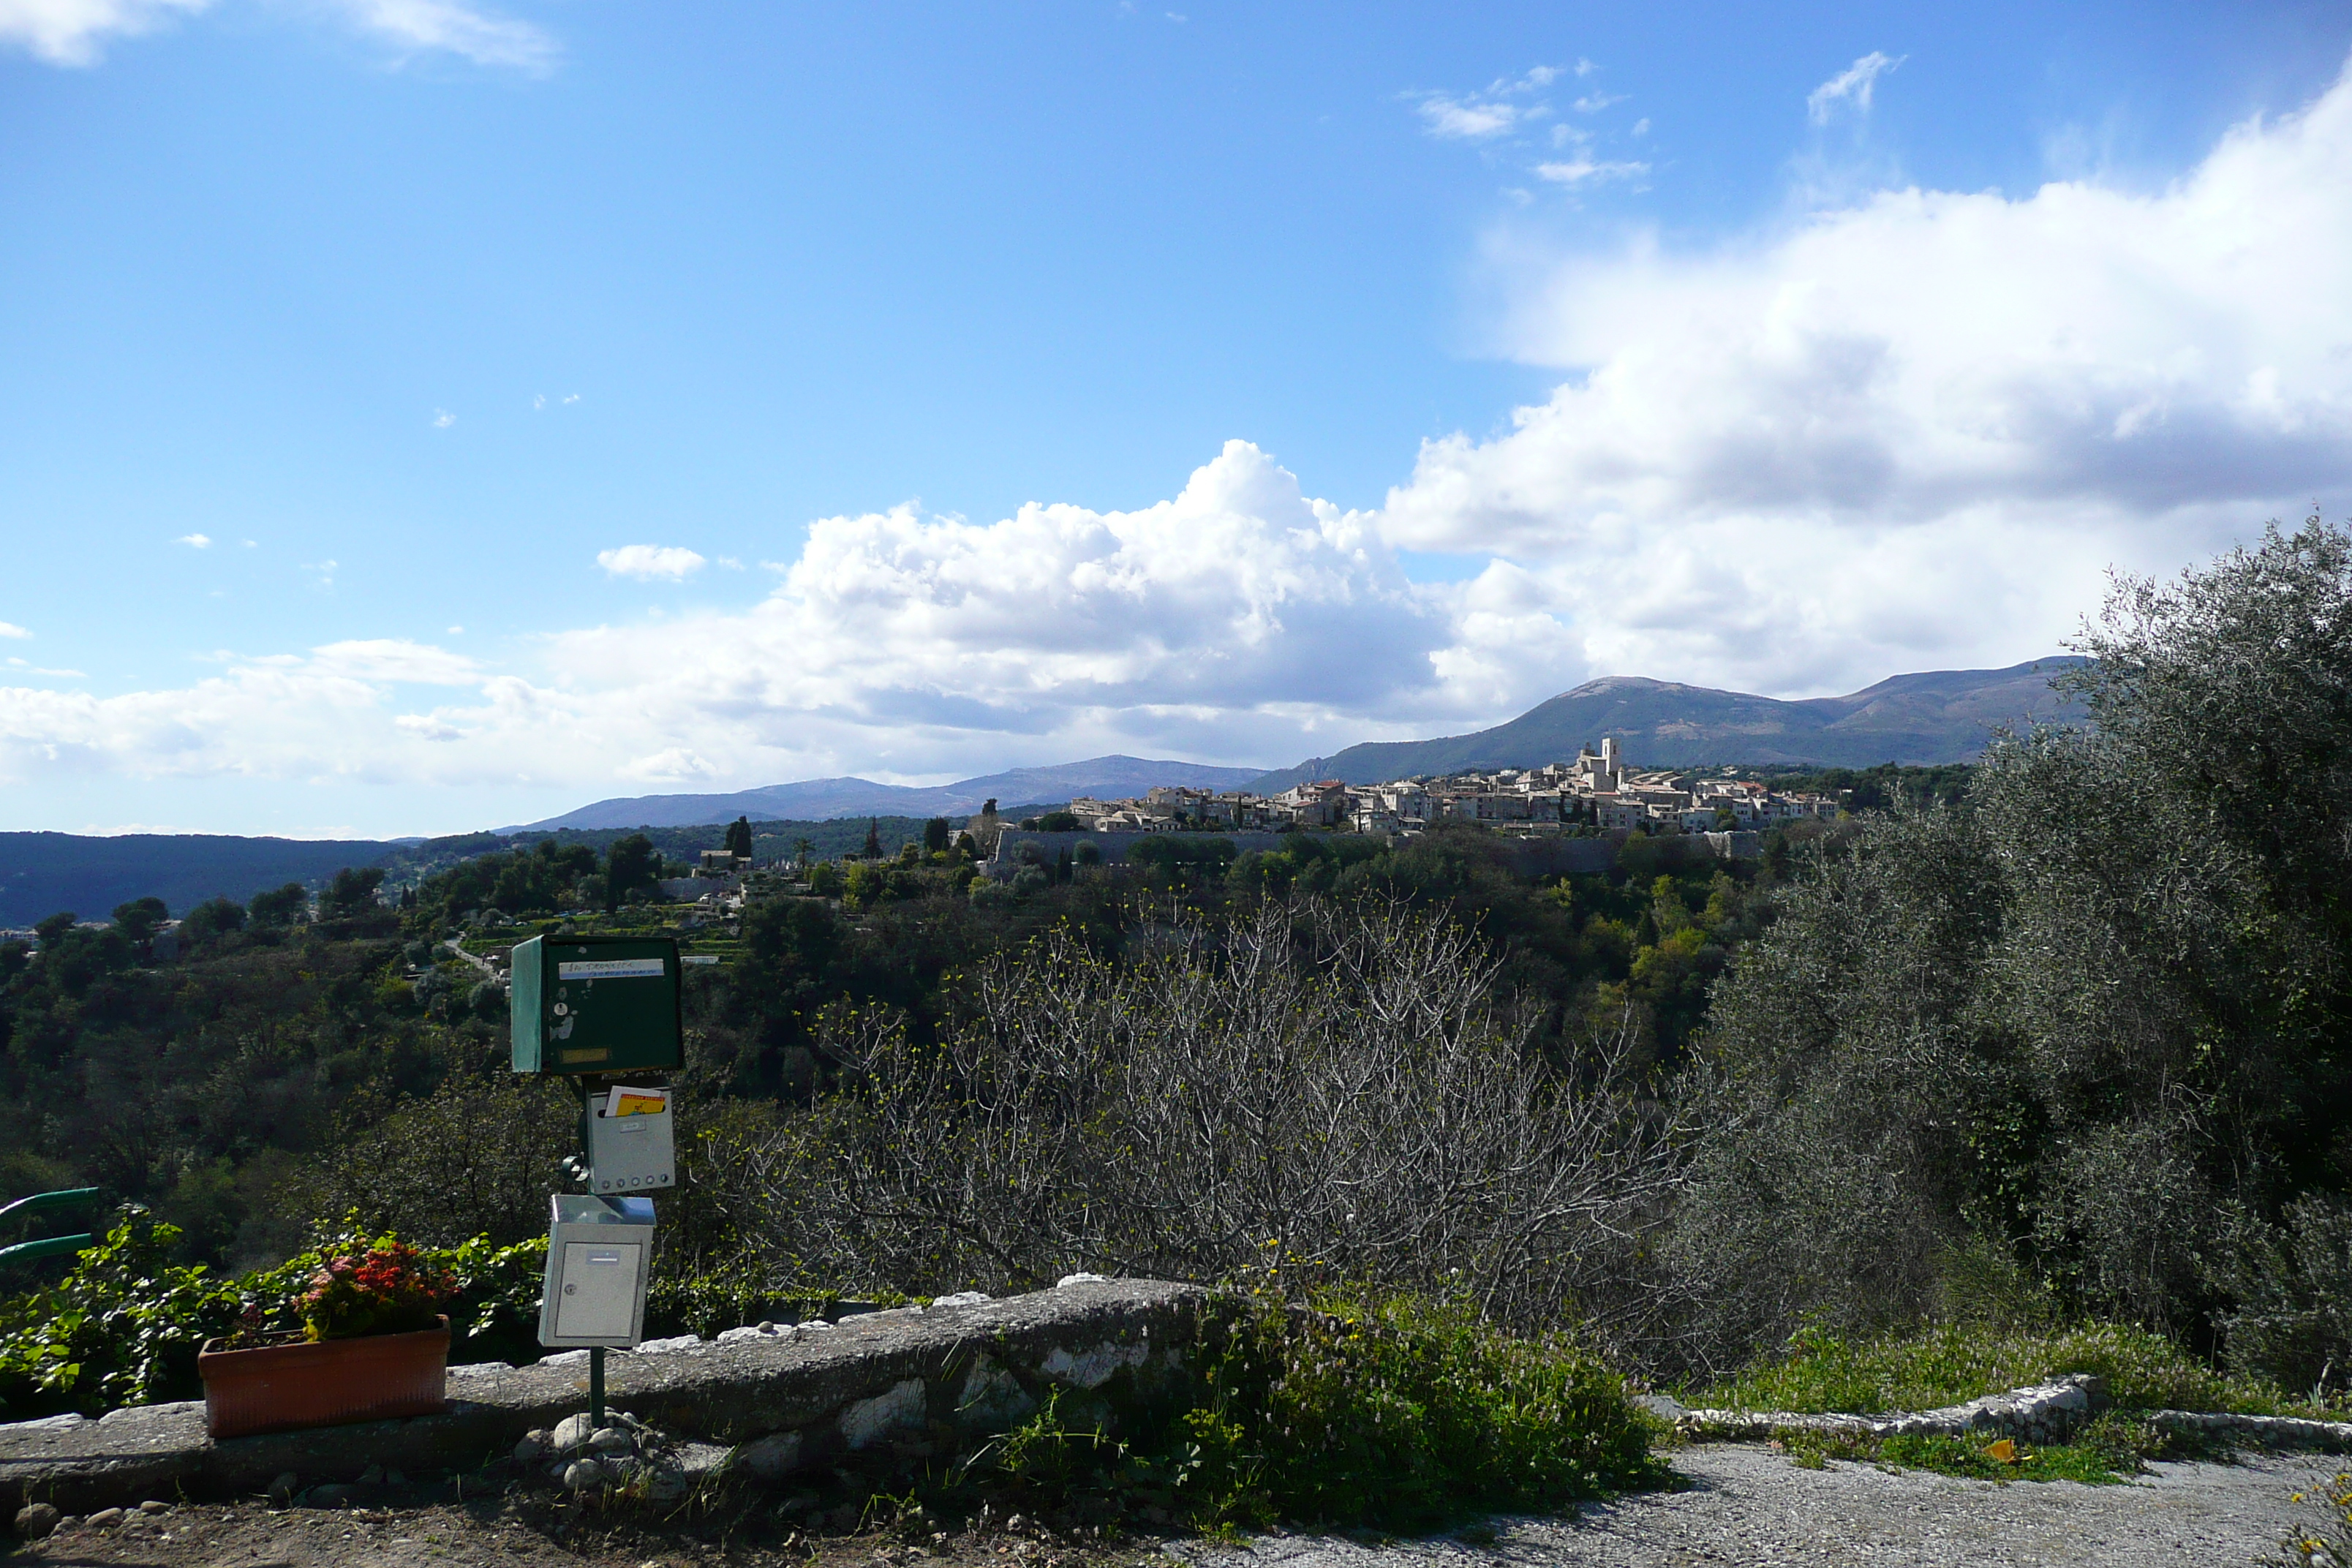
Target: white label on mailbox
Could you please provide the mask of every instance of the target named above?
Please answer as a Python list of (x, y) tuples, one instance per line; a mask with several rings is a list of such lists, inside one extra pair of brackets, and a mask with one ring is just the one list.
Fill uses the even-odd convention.
[(658, 957), (633, 959), (560, 962), (558, 967), (559, 978), (562, 980), (635, 977), (661, 977), (665, 972), (664, 962)]

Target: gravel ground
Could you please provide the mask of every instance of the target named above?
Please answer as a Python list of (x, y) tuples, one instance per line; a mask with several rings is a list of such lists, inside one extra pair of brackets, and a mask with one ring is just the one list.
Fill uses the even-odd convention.
[(177, 1507), (101, 1530), (79, 1524), (11, 1552), (10, 1563), (194, 1568), (424, 1568), (523, 1563), (556, 1568), (1171, 1568), (1168, 1548), (1196, 1568), (1511, 1568), (1553, 1563), (1606, 1568), (1678, 1568), (1686, 1564), (1914, 1564), (1976, 1568), (2093, 1563), (2127, 1568), (2240, 1568), (2271, 1556), (2295, 1517), (2288, 1494), (2342, 1463), (2310, 1458), (2259, 1458), (2239, 1464), (2169, 1464), (2130, 1485), (2092, 1488), (2063, 1482), (1996, 1485), (1839, 1462), (1811, 1471), (1760, 1446), (1706, 1444), (1676, 1451), (1673, 1461), (1691, 1484), (1684, 1490), (1638, 1496), (1570, 1518), (1511, 1520), (1444, 1538), (1399, 1542), (1270, 1534), (1238, 1551), (1198, 1542), (1082, 1545), (1033, 1534), (936, 1534), (925, 1544), (886, 1534), (720, 1540), (637, 1525), (608, 1530), (593, 1515), (512, 1498), (408, 1508), (275, 1510), (265, 1506)]
[(1454, 1539), (1381, 1544), (1310, 1537), (1260, 1539), (1246, 1552), (1193, 1553), (1204, 1568), (1282, 1564), (1284, 1568), (1481, 1568), (1535, 1563), (1617, 1568), (1679, 1568), (1687, 1564), (1854, 1564), (2007, 1568), (2011, 1565), (2099, 1564), (2127, 1568), (2234, 1568), (2273, 1557), (2297, 1514), (2289, 1495), (2306, 1481), (2341, 1467), (2324, 1458), (2264, 1457), (2232, 1464), (2161, 1464), (2132, 1484), (2094, 1487), (2069, 1482), (1998, 1484), (1832, 1460), (1822, 1470), (1805, 1470), (1760, 1445), (1697, 1445), (1675, 1453), (1673, 1464), (1693, 1483), (1687, 1490), (1636, 1496), (1573, 1518), (1497, 1521), (1491, 1545)]

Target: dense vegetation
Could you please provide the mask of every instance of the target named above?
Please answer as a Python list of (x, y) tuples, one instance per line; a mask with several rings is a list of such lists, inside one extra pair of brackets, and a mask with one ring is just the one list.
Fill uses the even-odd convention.
[(1875, 817), (1802, 879), (1712, 1003), (1696, 1154), (1674, 1252), (1695, 1291), (1686, 1342), (1707, 1364), (1730, 1365), (1809, 1321), (1858, 1330), (1971, 1308), (2096, 1312), (2147, 1325), (2304, 1388), (2352, 1364), (2344, 1301), (2352, 1299), (2352, 536), (2315, 521), (2173, 584), (2126, 583), (2083, 644), (2100, 662), (2072, 673), (2098, 728), (2016, 735), (1988, 752), (1962, 807)]
[[(1636, 837), (1610, 875), (1526, 879), (1502, 839), (1457, 824), (1400, 843), (1300, 832), (1272, 852), (1171, 836), (1117, 869), (1074, 853), (984, 879), (947, 823), (848, 824), (856, 852), (792, 878), (763, 870), (732, 927), (651, 893), (671, 853), (653, 834), (496, 843), (429, 870), (378, 908), (379, 868), (339, 876), (310, 918), (299, 887), (187, 910), (175, 957), (158, 957), (159, 905), (128, 902), (103, 926), (45, 921), (38, 952), (0, 944), (0, 1072), (27, 1115), (0, 1132), (0, 1178), (19, 1191), (89, 1180), (176, 1225), (175, 1265), (274, 1266), (331, 1215), (444, 1247), (528, 1244), (572, 1140), (566, 1095), (505, 1072), (504, 995), (472, 959), (533, 930), (671, 930), (715, 962), (689, 973), (685, 1187), (665, 1203), (661, 1287), (699, 1323), (784, 1294), (1025, 1288), (1075, 1268), (1281, 1282), (1284, 1292), (1415, 1327), (1416, 1353), (1494, 1356), (1564, 1333), (1622, 1369), (1749, 1397), (1916, 1402), (2072, 1359), (2179, 1400), (2251, 1407), (2338, 1398), (2352, 1351), (2352, 535), (2315, 520), (2173, 584), (2125, 583), (2068, 673), (2097, 726), (2006, 736), (1971, 770), (1878, 770), (1802, 781), (1855, 792), (1853, 816), (1774, 834), (1758, 861), (1717, 861)], [(1268, 1507), (1307, 1507), (1268, 1474), (1249, 1484)], [(19, 1361), (42, 1311), (17, 1308)]]

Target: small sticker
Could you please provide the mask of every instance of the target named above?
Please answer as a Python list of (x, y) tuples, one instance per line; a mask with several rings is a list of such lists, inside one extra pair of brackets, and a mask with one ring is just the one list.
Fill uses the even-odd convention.
[(579, 1065), (606, 1061), (610, 1056), (610, 1048), (594, 1048), (591, 1049), (570, 1049), (558, 1053), (560, 1061), (563, 1066)]
[(617, 1118), (661, 1114), (667, 1110), (667, 1089), (654, 1088), (636, 1088), (615, 1086), (610, 1092), (606, 1111), (607, 1117)]

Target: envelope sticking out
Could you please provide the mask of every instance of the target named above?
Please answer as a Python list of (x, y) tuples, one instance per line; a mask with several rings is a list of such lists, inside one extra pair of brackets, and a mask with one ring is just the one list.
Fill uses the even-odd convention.
[(659, 1088), (636, 1088), (615, 1086), (610, 1091), (605, 1115), (612, 1118), (662, 1114), (667, 1110), (667, 1089)]

